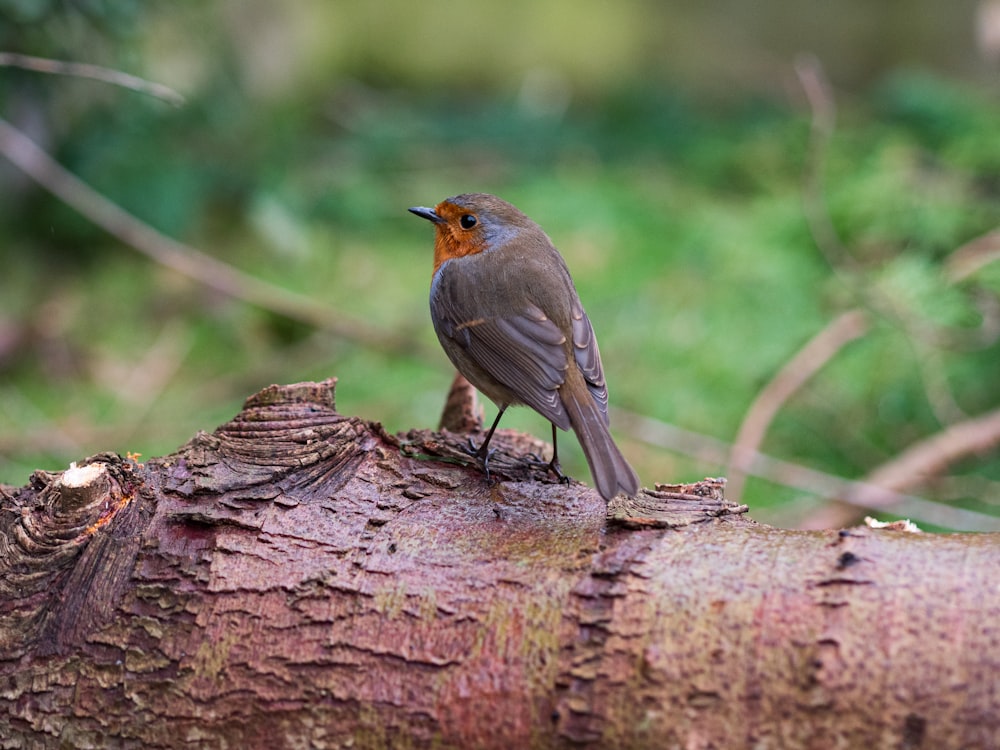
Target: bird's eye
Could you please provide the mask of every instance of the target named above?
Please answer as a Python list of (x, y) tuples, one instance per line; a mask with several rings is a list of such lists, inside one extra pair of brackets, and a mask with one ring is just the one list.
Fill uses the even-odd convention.
[(460, 225), (462, 228), (467, 230), (473, 228), (477, 224), (477, 220), (475, 216), (470, 214), (465, 214), (460, 217)]

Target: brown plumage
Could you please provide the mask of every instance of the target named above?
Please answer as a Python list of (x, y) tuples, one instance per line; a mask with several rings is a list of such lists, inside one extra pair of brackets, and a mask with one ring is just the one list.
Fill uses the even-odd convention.
[(478, 389), (497, 404), (500, 412), (478, 453), (488, 473), (488, 443), (507, 406), (526, 403), (553, 423), (553, 470), (559, 474), (555, 427), (573, 430), (580, 441), (598, 491), (607, 501), (621, 492), (633, 496), (639, 489), (639, 479), (617, 447), (608, 431), (608, 396), (595, 334), (577, 294), (565, 262), (543, 230), (515, 207), (493, 195), (476, 193), (450, 197), (433, 208), (413, 207), (409, 211), (434, 223), (436, 234), (430, 301), (431, 318), (440, 343), (457, 369)]

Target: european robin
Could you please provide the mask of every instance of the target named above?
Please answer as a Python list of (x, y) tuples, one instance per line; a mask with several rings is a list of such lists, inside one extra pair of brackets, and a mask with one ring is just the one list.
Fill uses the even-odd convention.
[(477, 454), (488, 477), (489, 442), (506, 408), (524, 403), (552, 422), (553, 457), (550, 466), (560, 479), (555, 428), (574, 431), (581, 445), (599, 493), (607, 501), (621, 492), (635, 496), (640, 480), (617, 447), (609, 431), (608, 394), (595, 334), (579, 298), (565, 262), (543, 229), (514, 206), (491, 194), (473, 193), (447, 198), (434, 208), (412, 207), (409, 211), (434, 223), (436, 230), (430, 300), (431, 319), (439, 341), (453, 364), (471, 383), (497, 405), (499, 412)]

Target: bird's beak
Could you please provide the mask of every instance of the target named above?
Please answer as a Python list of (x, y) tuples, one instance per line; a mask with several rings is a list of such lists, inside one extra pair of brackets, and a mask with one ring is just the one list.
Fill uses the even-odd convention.
[(444, 219), (436, 213), (434, 209), (426, 207), (421, 207), (412, 207), (408, 209), (410, 212), (420, 217), (428, 220), (436, 224), (444, 223), (446, 219)]

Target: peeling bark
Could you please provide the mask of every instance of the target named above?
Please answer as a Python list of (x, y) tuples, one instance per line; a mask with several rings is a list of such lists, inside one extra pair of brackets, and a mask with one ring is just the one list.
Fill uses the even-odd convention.
[(544, 446), (525, 435), (498, 431), (490, 470), (501, 482), (488, 488), (458, 434), (420, 431), (388, 436), (379, 425), (335, 413), (332, 381), (268, 388), (250, 399), (237, 417), (211, 434), (200, 433), (173, 455), (143, 463), (102, 453), (61, 474), (36, 472), (25, 488), (0, 490), (0, 747), (319, 747), (994, 748), (1000, 746), (1000, 535), (927, 535), (865, 528), (823, 532), (783, 531), (754, 523), (722, 497), (720, 480), (658, 488), (609, 507), (584, 485), (556, 483), (539, 456)]

